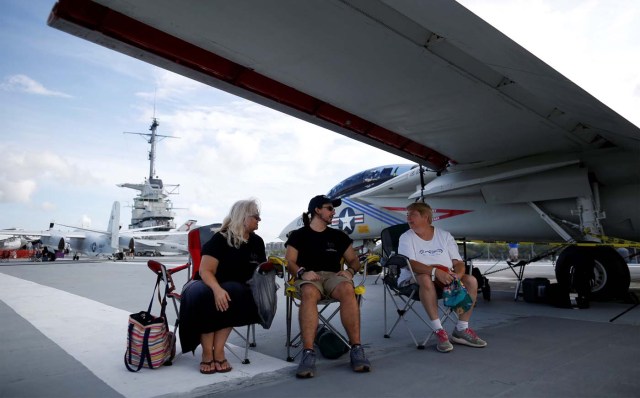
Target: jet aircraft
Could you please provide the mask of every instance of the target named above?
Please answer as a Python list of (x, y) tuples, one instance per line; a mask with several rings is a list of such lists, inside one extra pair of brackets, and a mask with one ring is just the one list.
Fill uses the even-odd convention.
[[(567, 243), (575, 238), (604, 243), (611, 237), (640, 241), (640, 129), (455, 1), (318, 0), (314, 1), (281, 0), (203, 3), (195, 0), (161, 3), (151, 0), (59, 0), (54, 7), (47, 23), (51, 26), (401, 156), (431, 170), (430, 179), (399, 203), (379, 193), (381, 203), (389, 208), (423, 195), (437, 209), (463, 210), (467, 213), (442, 217), (442, 222), (460, 221), (467, 229), (456, 231), (459, 236), (498, 238), (508, 233), (508, 240), (521, 240), (531, 235), (548, 236), (548, 230)], [(629, 273), (624, 261), (611, 247), (589, 248), (574, 246), (565, 249), (566, 267), (593, 267), (607, 295), (628, 287)], [(390, 183), (369, 189), (385, 190)], [(379, 216), (389, 217), (393, 209)]]
[[(40, 238), (37, 236), (17, 236), (8, 234), (6, 235), (0, 235), (0, 250), (16, 250), (24, 246), (29, 244), (32, 240), (37, 240)], [(15, 229), (7, 231), (16, 231)]]
[[(135, 251), (137, 255), (141, 255), (146, 252), (150, 252), (159, 253), (163, 255), (174, 254), (188, 254), (187, 237), (189, 231), (194, 228), (197, 228), (196, 220), (188, 220), (181, 226), (174, 231), (155, 232), (151, 234), (147, 232), (137, 232), (131, 233), (135, 243)], [(128, 236), (127, 231), (122, 233)]]
[[(511, 241), (515, 235), (521, 240), (536, 242), (584, 242), (593, 241), (593, 235), (586, 229), (579, 213), (573, 212), (577, 198), (561, 197), (567, 193), (558, 185), (546, 194), (550, 196), (533, 202), (525, 199), (536, 192), (521, 192), (525, 190), (544, 189), (540, 184), (550, 184), (554, 180), (536, 167), (527, 172), (522, 168), (500, 177), (498, 183), (475, 173), (475, 182), (464, 184), (464, 189), (453, 183), (443, 189), (443, 177), (422, 168), (422, 176), (418, 165), (403, 164), (383, 166), (363, 171), (344, 180), (335, 186), (326, 195), (330, 197), (342, 199), (342, 204), (337, 209), (331, 226), (348, 234), (355, 241), (354, 246), (372, 249), (384, 228), (406, 222), (406, 206), (417, 200), (424, 200), (433, 208), (435, 225), (448, 231), (461, 240), (486, 240)], [(578, 248), (593, 256), (595, 276), (594, 297), (603, 299), (614, 297), (629, 288), (629, 271), (626, 264), (612, 248), (603, 246), (596, 248)], [(629, 239), (634, 238), (633, 231), (618, 227), (629, 215), (627, 209), (616, 207), (620, 200), (601, 191), (601, 197), (612, 209), (600, 223), (619, 237)], [(508, 203), (487, 200), (486, 195), (512, 183), (517, 198)], [(284, 228), (279, 237), (286, 241), (289, 232), (302, 226), (301, 218), (297, 217)], [(559, 257), (556, 267), (558, 273), (569, 273), (571, 257)], [(581, 171), (574, 168), (564, 166), (567, 174)]]
[(53, 230), (54, 224), (52, 223), (49, 229), (44, 231), (0, 230), (0, 234), (10, 235), (19, 237), (28, 236), (32, 237), (38, 236), (43, 246), (53, 253), (68, 250), (76, 254), (83, 254), (89, 257), (105, 257), (110, 256), (119, 251), (120, 248), (125, 247), (133, 250), (134, 246), (134, 239), (129, 236), (120, 236), (119, 231), (120, 203), (116, 201), (113, 204), (109, 220), (107, 231), (102, 231), (85, 228), (77, 227), (73, 231)]

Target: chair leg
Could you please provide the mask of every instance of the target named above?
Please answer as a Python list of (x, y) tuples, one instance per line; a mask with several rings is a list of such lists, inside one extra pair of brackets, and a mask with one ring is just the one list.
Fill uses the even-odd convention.
[(286, 359), (289, 363), (294, 361), (294, 357), (291, 356), (291, 349), (292, 343), (291, 338), (292, 316), (293, 298), (287, 295), (286, 302), (286, 339), (287, 355)]
[[(413, 300), (413, 295), (407, 299), (401, 296), (397, 296), (402, 303), (402, 309), (398, 304), (391, 290), (386, 286), (387, 291), (384, 298), (385, 302), (385, 333), (384, 337), (389, 338), (401, 320), (402, 320), (414, 343), (418, 349), (423, 349), (425, 345), (419, 343), (415, 335), (409, 325), (409, 321), (405, 316), (408, 311), (412, 311), (425, 325), (430, 326), (413, 308), (413, 304), (420, 301)], [(387, 293), (391, 295), (391, 299), (397, 309), (398, 317), (390, 329), (386, 329), (387, 324), (386, 303), (386, 297)]]
[(256, 342), (255, 325), (256, 324), (253, 324), (249, 326), (251, 326), (252, 336), (252, 340), (250, 344), (250, 347), (255, 347), (257, 346)]
[[(246, 335), (245, 346), (245, 352), (244, 359), (241, 364), (249, 364), (250, 362), (249, 358), (248, 357), (249, 346), (251, 345), (250, 340), (250, 332), (253, 325), (247, 325)], [(254, 347), (255, 345), (255, 334), (254, 335)], [(255, 329), (254, 328), (254, 333), (255, 333)]]

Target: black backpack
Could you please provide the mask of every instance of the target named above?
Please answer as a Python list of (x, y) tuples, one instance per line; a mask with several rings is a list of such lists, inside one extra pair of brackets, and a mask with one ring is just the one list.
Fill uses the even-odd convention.
[(315, 343), (318, 347), (321, 354), (328, 359), (337, 359), (350, 350), (349, 346), (333, 332), (324, 325), (319, 327), (316, 337)]

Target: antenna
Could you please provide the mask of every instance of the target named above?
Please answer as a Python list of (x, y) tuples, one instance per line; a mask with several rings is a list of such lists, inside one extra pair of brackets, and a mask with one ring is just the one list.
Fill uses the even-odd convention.
[(156, 148), (156, 144), (158, 141), (158, 137), (161, 140), (165, 138), (181, 138), (177, 137), (157, 134), (156, 130), (159, 125), (159, 123), (155, 115), (155, 100), (154, 102), (154, 116), (152, 120), (152, 123), (149, 129), (152, 132), (150, 133), (123, 132), (123, 134), (131, 134), (149, 137), (148, 142), (151, 146), (149, 153), (149, 159), (150, 163), (149, 168), (149, 181), (156, 175), (155, 170)]

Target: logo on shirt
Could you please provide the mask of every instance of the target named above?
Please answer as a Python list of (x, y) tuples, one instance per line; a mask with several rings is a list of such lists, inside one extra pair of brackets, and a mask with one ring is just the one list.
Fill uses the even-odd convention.
[(427, 250), (422, 249), (418, 252), (422, 255), (435, 256), (439, 255), (443, 253), (443, 249)]
[(326, 252), (337, 252), (336, 247), (335, 249), (335, 244), (332, 242), (327, 242)]

